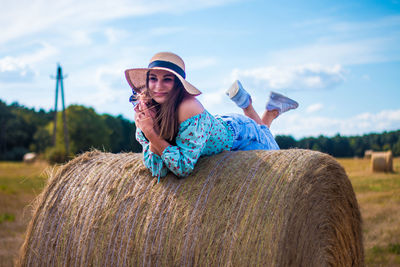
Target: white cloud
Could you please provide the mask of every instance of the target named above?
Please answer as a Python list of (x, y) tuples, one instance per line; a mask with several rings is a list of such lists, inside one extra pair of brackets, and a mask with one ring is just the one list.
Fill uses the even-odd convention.
[(36, 68), (35, 69), (36, 64), (44, 60), (57, 53), (57, 49), (45, 43), (41, 43), (41, 48), (33, 52), (33, 53), (21, 55), (16, 57), (8, 56), (0, 59), (0, 82), (6, 83), (9, 82), (27, 82), (32, 80), (37, 73)]
[[(90, 33), (87, 31), (80, 30), (76, 30), (71, 32), (68, 39), (68, 43), (71, 44), (79, 46), (84, 45), (91, 45), (93, 42), (92, 38), (90, 37)], [(65, 45), (65, 42), (64, 43)]]
[(268, 59), (271, 64), (303, 64), (309, 62), (318, 62), (322, 64), (335, 64), (339, 63), (343, 65), (360, 64), (376, 63), (400, 60), (400, 51), (399, 47), (400, 37), (398, 30), (400, 26), (400, 15), (390, 15), (366, 20), (338, 21), (332, 18), (315, 19), (298, 23), (294, 25), (294, 30), (301, 32), (306, 32), (310, 37), (310, 41), (303, 42), (303, 45), (272, 51), (268, 54)]
[(8, 56), (0, 60), (0, 83), (2, 83), (15, 82), (16, 80), (20, 82), (28, 82), (32, 80), (34, 76), (34, 72), (32, 68), (31, 68), (25, 64), (18, 58), (10, 57)]
[(56, 1), (46, 0), (21, 0), (17, 1), (3, 1), (0, 11), (0, 26), (2, 33), (0, 36), (0, 44), (18, 38), (51, 30), (57, 31), (59, 29), (67, 30), (80, 29), (94, 23), (119, 18), (134, 16), (140, 16), (161, 13), (183, 13), (193, 10), (206, 8), (225, 4), (237, 0), (227, 0), (199, 1), (195, 2), (187, 0), (177, 0), (173, 1), (159, 0), (116, 0), (112, 1), (102, 0), (95, 1), (63, 0)]
[(336, 86), (342, 83), (345, 79), (346, 72), (340, 65), (326, 66), (319, 64), (304, 64), (306, 65), (286, 66), (273, 66), (257, 68), (246, 70), (234, 69), (231, 75), (233, 79), (245, 80), (250, 84), (256, 87), (275, 89), (302, 90), (317, 89), (328, 89)]
[(122, 30), (109, 27), (107, 27), (104, 31), (104, 35), (105, 35), (109, 43), (113, 44), (127, 37), (130, 34), (127, 32)]
[(307, 107), (306, 109), (306, 113), (313, 113), (319, 111), (323, 108), (323, 104), (319, 103), (315, 103), (317, 104), (313, 104)]
[(356, 135), (361, 135), (373, 132), (379, 132), (397, 130), (400, 128), (400, 109), (398, 110), (384, 110), (378, 113), (363, 113), (347, 118), (336, 118), (317, 116), (307, 116), (294, 113), (281, 116), (272, 124), (272, 131), (276, 134), (292, 134), (294, 137), (299, 138), (307, 136), (320, 136), (318, 135), (332, 136), (338, 133), (345, 136)]
[(183, 27), (157, 27), (159, 28), (154, 28), (149, 31), (149, 35), (156, 36), (167, 36), (165, 35), (175, 34), (180, 32), (186, 29)]
[(386, 62), (384, 61), (394, 60), (384, 53), (389, 43), (393, 43), (393, 41), (383, 38), (378, 38), (372, 39), (350, 41), (340, 42), (336, 41), (324, 43), (325, 42), (319, 42), (298, 47), (275, 51), (270, 54), (268, 60), (273, 63), (283, 64), (287, 65), (294, 64), (303, 64), (307, 62), (318, 62), (322, 64), (335, 64), (339, 63), (344, 65), (357, 64), (364, 64), (374, 62)]
[(26, 64), (32, 65), (43, 61), (52, 56), (58, 53), (58, 49), (55, 47), (47, 43), (43, 42), (40, 44), (41, 48), (34, 52), (30, 54), (26, 54), (19, 57), (22, 61)]
[(206, 92), (208, 93), (203, 93), (200, 97), (202, 103), (203, 103), (209, 107), (218, 108), (216, 107), (220, 106), (223, 100), (223, 97), (226, 97), (223, 91), (221, 89), (220, 91), (210, 92), (212, 93)]
[(114, 66), (104, 66), (97, 68), (95, 75), (96, 92), (94, 95), (97, 100), (98, 104), (103, 104), (107, 102), (112, 102), (117, 99), (121, 98), (121, 87), (119, 86), (123, 80), (123, 73), (124, 73), (122, 69), (118, 69), (117, 66), (113, 67)]
[(358, 34), (367, 31), (372, 32), (376, 31), (380, 32), (384, 29), (392, 28), (395, 29), (400, 25), (400, 15), (388, 15), (380, 18), (363, 21), (336, 21), (332, 18), (326, 17), (297, 22), (293, 25), (298, 30), (308, 30), (322, 29), (328, 35), (336, 34), (336, 35), (349, 33), (354, 34)]
[[(124, 77), (124, 72), (126, 63), (124, 59), (97, 66), (88, 68), (71, 74), (65, 82), (65, 85), (68, 105), (73, 103), (78, 104), (82, 104), (88, 106), (93, 107), (100, 112), (108, 111), (110, 114), (114, 112), (119, 113), (125, 109), (129, 109), (131, 106), (128, 101), (130, 94), (130, 88)], [(127, 113), (124, 115), (128, 115), (131, 113)]]
[(218, 62), (216, 58), (210, 57), (189, 57), (191, 58), (187, 58), (187, 62), (190, 62), (190, 65), (187, 72), (191, 72), (195, 70), (204, 69), (213, 66), (215, 66), (217, 63)]
[(267, 54), (267, 59), (271, 64), (276, 65), (304, 64), (310, 62), (316, 62), (327, 65), (330, 65), (339, 63), (343, 65), (362, 64), (396, 61), (400, 60), (400, 50), (398, 44), (400, 40), (398, 30), (400, 26), (400, 15), (394, 16), (387, 16), (369, 20), (352, 22), (344, 21), (338, 22), (332, 19), (318, 19), (307, 21), (294, 25), (294, 29), (299, 31), (306, 32), (312, 37), (301, 45), (296, 47), (291, 47), (272, 51)]

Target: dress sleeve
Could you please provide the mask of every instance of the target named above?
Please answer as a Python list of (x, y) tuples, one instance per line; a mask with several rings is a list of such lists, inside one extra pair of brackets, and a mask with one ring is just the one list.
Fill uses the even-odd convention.
[(180, 177), (188, 176), (193, 170), (195, 165), (202, 154), (202, 152), (210, 135), (211, 123), (210, 117), (203, 113), (195, 116), (184, 122), (180, 126), (180, 130), (176, 138), (176, 146), (168, 146), (162, 153), (161, 157), (166, 167), (176, 175)]
[(163, 162), (162, 158), (158, 155), (152, 152), (149, 147), (150, 147), (150, 143), (149, 142), (145, 137), (141, 130), (137, 126), (136, 131), (136, 138), (138, 142), (142, 145), (143, 149), (143, 158), (145, 166), (151, 171), (152, 175), (157, 177), (158, 179), (167, 175), (168, 171), (168, 170)]

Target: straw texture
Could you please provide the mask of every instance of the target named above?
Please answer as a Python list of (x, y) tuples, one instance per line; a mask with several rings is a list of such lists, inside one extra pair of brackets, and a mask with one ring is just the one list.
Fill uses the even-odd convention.
[(197, 164), (194, 173), (182, 181), (170, 174), (158, 184), (143, 165), (141, 153), (111, 154), (94, 151), (82, 155), (61, 168), (50, 179), (47, 187), (41, 194), (23, 246), (18, 265), (23, 266), (360, 266), (364, 265), (360, 213), (352, 186), (343, 169), (334, 159), (323, 153), (293, 149), (277, 151), (250, 151), (226, 152), (210, 157), (202, 157)]
[(371, 155), (371, 168), (373, 172), (393, 172), (393, 158), (391, 150), (386, 152), (372, 152)]

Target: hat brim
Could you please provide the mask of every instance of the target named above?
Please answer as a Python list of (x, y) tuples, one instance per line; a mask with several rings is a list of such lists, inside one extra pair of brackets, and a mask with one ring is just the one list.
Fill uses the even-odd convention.
[(160, 67), (155, 67), (151, 68), (138, 68), (125, 70), (125, 76), (129, 84), (135, 92), (140, 93), (146, 86), (146, 75), (149, 70), (156, 69), (165, 70), (174, 74), (180, 80), (184, 87), (187, 92), (191, 95), (192, 95), (196, 96), (201, 94), (201, 91), (197, 89), (197, 88), (187, 81), (180, 75), (174, 71), (168, 68)]

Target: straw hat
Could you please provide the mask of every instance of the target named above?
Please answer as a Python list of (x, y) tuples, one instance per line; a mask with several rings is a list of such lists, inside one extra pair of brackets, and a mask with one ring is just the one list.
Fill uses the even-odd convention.
[(192, 95), (198, 95), (202, 92), (185, 80), (186, 75), (185, 70), (185, 65), (183, 60), (177, 55), (170, 52), (161, 52), (154, 55), (151, 59), (148, 68), (138, 68), (125, 70), (125, 75), (128, 82), (132, 89), (138, 93), (146, 86), (146, 75), (149, 70), (154, 69), (159, 69), (168, 71), (172, 73), (177, 76), (182, 83), (187, 92)]

